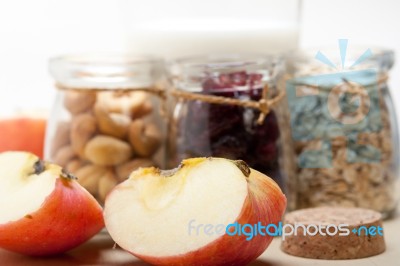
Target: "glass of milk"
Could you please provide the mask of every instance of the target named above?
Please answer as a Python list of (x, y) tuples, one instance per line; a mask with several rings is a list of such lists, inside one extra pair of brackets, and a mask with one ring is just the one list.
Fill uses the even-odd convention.
[(259, 53), (277, 54), (296, 49), (298, 45), (299, 34), (300, 0), (248, 0), (244, 1), (226, 0), (204, 0), (200, 1), (174, 0), (164, 1), (158, 0), (134, 1), (122, 0), (121, 7), (127, 29), (127, 48), (129, 52), (140, 54), (154, 54), (162, 56), (168, 59), (196, 54)]

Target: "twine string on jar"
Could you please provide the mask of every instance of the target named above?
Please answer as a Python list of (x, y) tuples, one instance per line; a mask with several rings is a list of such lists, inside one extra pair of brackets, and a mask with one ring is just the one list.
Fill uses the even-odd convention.
[(267, 98), (269, 88), (267, 84), (263, 88), (262, 98), (258, 101), (250, 100), (245, 100), (226, 97), (213, 95), (203, 94), (193, 92), (189, 92), (177, 89), (176, 88), (171, 90), (171, 95), (177, 98), (189, 101), (193, 101), (197, 100), (213, 104), (232, 105), (256, 109), (260, 111), (257, 121), (258, 124), (262, 124), (273, 106), (277, 105), (282, 98), (284, 97), (285, 93), (284, 91), (280, 91), (277, 95), (270, 99)]

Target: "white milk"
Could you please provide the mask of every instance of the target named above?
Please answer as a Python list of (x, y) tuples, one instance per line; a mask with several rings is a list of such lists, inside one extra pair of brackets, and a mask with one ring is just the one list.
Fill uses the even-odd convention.
[(141, 21), (131, 27), (128, 39), (128, 50), (134, 53), (143, 54), (155, 54), (170, 58), (203, 54), (230, 53), (264, 53), (273, 54), (285, 52), (296, 49), (298, 45), (299, 33), (299, 27), (298, 23), (276, 22), (261, 20), (235, 19), (218, 19), (212, 18), (194, 19), (186, 18), (184, 19), (168, 19), (148, 21)]

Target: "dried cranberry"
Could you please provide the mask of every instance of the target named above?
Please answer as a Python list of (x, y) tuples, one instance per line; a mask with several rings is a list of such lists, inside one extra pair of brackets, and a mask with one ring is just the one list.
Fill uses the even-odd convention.
[(231, 76), (228, 74), (220, 74), (219, 76), (215, 77), (211, 75), (210, 75), (203, 81), (202, 86), (203, 90), (212, 92), (222, 90), (230, 90), (232, 89), (234, 84), (233, 84), (231, 80)]
[(240, 129), (244, 127), (242, 117), (242, 112), (241, 107), (231, 105), (211, 104), (209, 109), (210, 113), (208, 120), (209, 132), (212, 139), (218, 138), (222, 135), (228, 135), (233, 133), (237, 130), (242, 130)]
[(247, 85), (247, 83), (249, 75), (244, 71), (239, 71), (241, 72), (236, 72), (229, 74), (231, 85), (232, 86), (243, 86)]
[[(232, 84), (230, 75), (226, 74), (220, 74), (218, 78), (218, 82), (219, 86), (220, 87), (228, 89), (228, 88), (232, 88)], [(215, 89), (214, 87), (213, 89)]]
[(217, 140), (211, 144), (213, 156), (220, 157), (222, 157), (230, 159), (243, 159), (247, 151), (247, 148), (246, 141), (237, 136), (234, 136), (226, 135)]
[(211, 91), (220, 90), (226, 89), (226, 87), (220, 84), (218, 81), (211, 77), (205, 79), (202, 84), (202, 87), (205, 92)]
[(263, 75), (261, 74), (255, 73), (251, 73), (253, 74), (249, 74), (248, 76), (250, 83), (250, 84), (255, 83), (261, 83)]
[(217, 86), (219, 85), (214, 81), (215, 80), (211, 78), (207, 78), (207, 79), (203, 81), (202, 86), (202, 87), (204, 91), (208, 91), (212, 90)]
[(280, 134), (279, 129), (278, 122), (275, 113), (272, 111), (270, 111), (262, 124), (254, 123), (253, 126), (254, 138), (257, 140), (262, 140), (260, 141), (266, 140), (274, 142), (278, 139)]
[(266, 163), (277, 160), (278, 151), (277, 144), (273, 142), (268, 142), (260, 145), (256, 148), (256, 153), (258, 158), (258, 162), (262, 163)]

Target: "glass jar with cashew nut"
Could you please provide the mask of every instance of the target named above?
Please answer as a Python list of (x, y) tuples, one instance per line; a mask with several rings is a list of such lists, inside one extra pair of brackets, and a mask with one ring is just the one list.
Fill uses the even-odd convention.
[(166, 84), (164, 63), (161, 59), (150, 57), (138, 57), (119, 55), (81, 55), (56, 57), (50, 60), (50, 72), (56, 82), (57, 93), (51, 118), (48, 124), (45, 148), (45, 159), (55, 162), (63, 167), (78, 178), (78, 182), (82, 185), (102, 203), (110, 190), (117, 184), (127, 178), (132, 171), (140, 167), (147, 167), (152, 166), (163, 167), (165, 158), (165, 117), (163, 113), (164, 99)]

